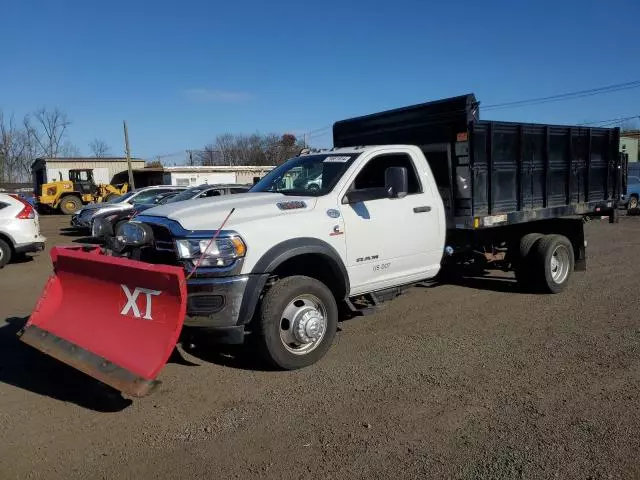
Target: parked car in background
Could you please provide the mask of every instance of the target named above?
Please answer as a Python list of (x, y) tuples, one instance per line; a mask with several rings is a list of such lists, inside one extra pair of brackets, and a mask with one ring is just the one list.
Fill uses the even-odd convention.
[(0, 193), (0, 268), (4, 267), (11, 259), (23, 254), (43, 250), (45, 246), (46, 238), (41, 235), (38, 214), (31, 204), (17, 195)]
[(127, 209), (113, 211), (108, 209), (99, 211), (94, 215), (91, 221), (91, 236), (96, 239), (101, 237), (101, 233), (107, 224), (111, 226), (107, 229), (111, 232), (117, 231), (117, 226), (128, 221), (135, 215), (140, 212), (156, 206), (164, 204), (177, 195), (180, 192), (168, 192), (161, 193), (152, 198), (148, 203), (139, 203)]
[(634, 209), (638, 208), (640, 199), (640, 176), (628, 176), (627, 181), (627, 189), (625, 197), (627, 201), (627, 209)]
[(159, 195), (153, 202), (139, 204), (130, 209), (118, 211), (110, 211), (96, 214), (93, 218), (91, 228), (91, 236), (96, 239), (101, 238), (105, 239), (114, 236), (118, 229), (119, 225), (127, 222), (135, 215), (152, 207), (165, 204), (169, 204), (197, 199), (228, 195), (248, 192), (252, 186), (238, 184), (210, 185), (205, 185), (189, 188), (180, 192), (175, 192)]
[(146, 187), (129, 192), (121, 196), (107, 202), (90, 204), (83, 207), (75, 214), (71, 218), (71, 227), (90, 229), (92, 220), (98, 212), (105, 213), (109, 211), (131, 210), (135, 205), (149, 203), (151, 199), (160, 194), (165, 193), (180, 192), (185, 190), (189, 187), (168, 185), (158, 185), (156, 186)]
[(171, 203), (183, 201), (225, 195), (241, 193), (245, 193), (249, 191), (252, 185), (234, 184), (219, 184), (215, 185), (204, 184), (192, 187), (180, 193), (166, 203)]

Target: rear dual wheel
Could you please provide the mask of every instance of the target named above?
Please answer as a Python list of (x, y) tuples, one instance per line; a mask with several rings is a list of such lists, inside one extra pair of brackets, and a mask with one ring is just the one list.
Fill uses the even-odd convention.
[(533, 247), (544, 235), (537, 233), (530, 233), (521, 238), (518, 249), (516, 253), (517, 258), (514, 270), (517, 281), (525, 290), (529, 290), (534, 287), (531, 272), (532, 268), (530, 252)]
[(520, 242), (520, 255), (515, 269), (517, 281), (526, 289), (532, 290), (543, 293), (559, 293), (565, 290), (574, 269), (575, 259), (573, 246), (567, 238), (561, 235), (545, 235), (533, 233), (524, 236)]

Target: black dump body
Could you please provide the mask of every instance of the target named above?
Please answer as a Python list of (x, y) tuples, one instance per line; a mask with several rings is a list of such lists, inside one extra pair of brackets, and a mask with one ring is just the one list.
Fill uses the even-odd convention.
[(419, 146), (426, 156), (443, 198), (450, 228), (479, 228), (566, 216), (605, 213), (615, 207), (621, 193), (622, 176), (619, 129), (487, 121), (479, 119), (479, 104), (473, 94), (456, 97), (336, 122), (333, 127), (334, 147), (394, 144), (409, 144)]

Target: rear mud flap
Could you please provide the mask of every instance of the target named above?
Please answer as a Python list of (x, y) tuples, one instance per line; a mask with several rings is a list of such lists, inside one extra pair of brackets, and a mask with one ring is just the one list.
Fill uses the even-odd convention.
[(53, 248), (51, 254), (55, 274), (50, 278), (36, 307), (20, 336), (22, 341), (128, 395), (139, 397), (149, 394), (158, 383), (156, 378), (168, 360), (178, 340), (184, 321), (186, 310), (186, 293), (183, 269), (175, 266), (155, 265), (124, 258), (105, 256), (99, 248), (87, 251), (81, 247)]

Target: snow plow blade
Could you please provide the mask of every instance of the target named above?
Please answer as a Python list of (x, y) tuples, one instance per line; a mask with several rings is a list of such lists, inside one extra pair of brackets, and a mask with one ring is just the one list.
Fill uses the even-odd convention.
[(22, 341), (41, 351), (130, 396), (141, 397), (150, 393), (160, 382), (155, 379), (168, 360), (178, 340), (184, 321), (186, 310), (186, 293), (183, 270), (179, 267), (146, 263), (129, 259), (104, 255), (99, 248), (88, 249), (80, 247), (53, 248), (51, 254), (54, 270), (29, 320), (19, 336)]

